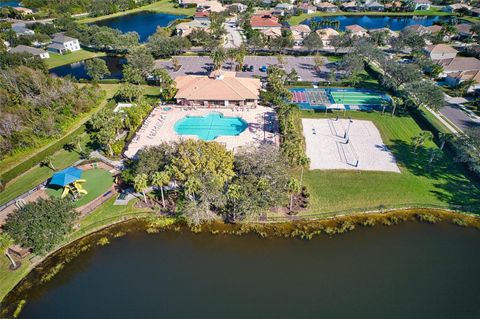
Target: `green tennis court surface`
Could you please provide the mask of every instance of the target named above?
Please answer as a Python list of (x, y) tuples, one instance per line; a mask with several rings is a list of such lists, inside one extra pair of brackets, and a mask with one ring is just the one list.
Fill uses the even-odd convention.
[(330, 92), (330, 94), (336, 104), (359, 105), (380, 105), (384, 100), (384, 96), (375, 93), (365, 92), (348, 92), (350, 91), (342, 92), (333, 92)]

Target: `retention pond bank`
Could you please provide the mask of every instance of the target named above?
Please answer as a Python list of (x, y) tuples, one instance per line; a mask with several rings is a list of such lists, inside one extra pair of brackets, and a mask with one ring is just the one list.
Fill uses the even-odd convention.
[[(475, 318), (479, 316), (480, 279), (478, 275), (480, 232), (472, 228), (463, 228), (443, 223), (433, 225), (414, 222), (405, 222), (394, 227), (376, 226), (372, 228), (357, 227), (355, 231), (332, 237), (322, 234), (309, 241), (297, 239), (272, 237), (262, 239), (255, 235), (239, 236), (203, 233), (195, 234), (187, 230), (167, 231), (156, 234), (147, 234), (140, 223), (117, 226), (109, 230), (109, 245), (105, 232), (94, 234), (56, 253), (37, 269), (11, 294), (4, 301), (4, 306), (16, 306), (23, 298), (27, 301), (19, 318), (216, 318), (365, 318)], [(84, 251), (74, 258), (68, 254)]]

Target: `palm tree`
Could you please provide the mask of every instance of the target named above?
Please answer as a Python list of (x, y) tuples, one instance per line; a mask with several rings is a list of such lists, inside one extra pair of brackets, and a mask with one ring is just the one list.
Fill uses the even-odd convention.
[(0, 234), (0, 250), (4, 252), (8, 259), (10, 260), (11, 264), (10, 269), (12, 269), (13, 270), (18, 268), (20, 266), (16, 262), (11, 256), (8, 251), (8, 247), (13, 244), (13, 240), (12, 239), (7, 233), (2, 233), (4, 234)]
[(50, 156), (46, 156), (42, 161), (41, 164), (53, 170), (54, 171), (56, 171), (56, 169), (54, 165), (53, 164), (53, 159), (54, 159), (52, 155), (48, 155)]
[(441, 149), (435, 148), (430, 151), (430, 156), (428, 164), (430, 166), (432, 163), (436, 158), (440, 158), (443, 154), (443, 151)]
[(318, 71), (316, 72), (320, 71), (324, 64), (324, 58), (322, 56), (317, 54), (317, 55), (314, 56), (314, 61), (315, 69)]
[(175, 72), (179, 70), (181, 67), (179, 60), (175, 57), (174, 56), (171, 60), (172, 64), (173, 67)]
[(141, 192), (143, 196), (145, 204), (146, 202), (147, 204), (147, 200), (145, 191), (148, 186), (148, 178), (146, 174), (141, 174), (134, 177), (134, 188), (136, 192)]
[(416, 154), (418, 147), (419, 147), (425, 144), (426, 141), (430, 141), (433, 139), (433, 135), (432, 132), (428, 131), (423, 131), (418, 135), (416, 136), (412, 139), (414, 147), (414, 152), (412, 153)]
[(217, 48), (213, 50), (210, 54), (210, 58), (211, 58), (214, 65), (214, 69), (216, 70), (220, 69), (223, 64), (226, 60), (227, 56), (224, 49), (221, 47), (217, 47)]
[(238, 66), (238, 70), (241, 70), (243, 66), (243, 62), (245, 57), (247, 53), (247, 50), (244, 44), (242, 42), (242, 45), (237, 49), (235, 51), (234, 59)]
[(303, 178), (305, 166), (309, 165), (310, 164), (310, 160), (304, 153), (299, 159), (299, 161), (298, 161), (301, 168), (300, 184), (300, 188), (304, 187), (303, 186)]
[(239, 199), (240, 199), (241, 193), (241, 186), (237, 184), (230, 184), (227, 191), (227, 198), (232, 201), (233, 205), (233, 220), (235, 221), (237, 217), (236, 214), (236, 204)]
[(294, 178), (292, 178), (288, 181), (287, 186), (287, 191), (289, 192), (290, 196), (290, 201), (289, 210), (292, 211), (293, 206), (293, 202), (294, 194), (300, 192), (301, 188), (300, 184), (298, 180)]
[(83, 140), (82, 135), (77, 135), (72, 139), (72, 143), (76, 149), (77, 149), (79, 153), (83, 152), (83, 149), (82, 144)]
[(168, 184), (170, 180), (170, 175), (167, 171), (163, 171), (161, 172), (155, 172), (152, 177), (152, 184), (160, 188), (162, 200), (162, 205), (164, 209), (166, 207), (165, 203), (164, 192), (164, 186)]

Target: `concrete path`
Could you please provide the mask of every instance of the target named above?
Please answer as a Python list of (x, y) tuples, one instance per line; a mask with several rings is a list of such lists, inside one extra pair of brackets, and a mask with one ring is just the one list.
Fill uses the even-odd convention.
[(224, 46), (226, 48), (238, 48), (243, 42), (242, 36), (238, 27), (237, 26), (237, 21), (235, 17), (234, 17), (230, 19), (225, 22), (224, 27), (227, 33), (226, 36), (226, 42)]

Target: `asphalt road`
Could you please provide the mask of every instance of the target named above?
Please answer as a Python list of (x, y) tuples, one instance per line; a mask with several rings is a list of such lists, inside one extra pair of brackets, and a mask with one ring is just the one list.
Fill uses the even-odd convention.
[(446, 104), (439, 112), (459, 128), (463, 131), (469, 128), (475, 127), (476, 126), (480, 126), (480, 121), (475, 121), (466, 114), (463, 110), (458, 107), (454, 105)]
[(227, 33), (226, 36), (226, 40), (227, 40), (224, 46), (226, 48), (238, 48), (242, 44), (243, 40), (238, 28), (236, 25), (236, 19), (235, 17), (230, 19), (224, 24), (224, 27)]

